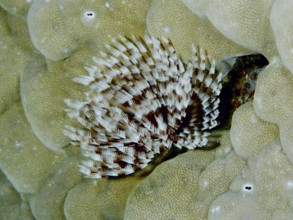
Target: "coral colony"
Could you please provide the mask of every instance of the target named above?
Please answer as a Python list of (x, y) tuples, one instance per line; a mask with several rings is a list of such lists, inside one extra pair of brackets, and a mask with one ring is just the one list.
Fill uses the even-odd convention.
[(82, 162), (79, 170), (89, 178), (100, 178), (110, 176), (119, 176), (128, 175), (145, 167), (157, 155), (172, 147), (192, 149), (205, 146), (208, 141), (208, 130), (217, 126), (219, 96), (222, 86), (221, 82), (222, 74), (215, 69), (215, 60), (210, 61), (203, 49), (192, 47), (192, 60), (185, 65), (175, 50), (170, 40), (165, 38), (160, 39), (146, 35), (144, 38), (129, 38), (121, 36), (117, 39), (113, 39), (111, 45), (106, 45), (107, 52), (101, 53), (101, 59), (93, 58), (96, 64), (86, 68), (88, 75), (78, 77), (73, 80), (88, 87), (89, 91), (85, 93), (84, 100), (80, 101), (69, 99), (64, 100), (68, 107), (66, 111), (69, 117), (74, 118), (82, 125), (82, 129), (67, 126), (64, 132), (75, 144), (79, 145), (84, 155), (88, 160)]

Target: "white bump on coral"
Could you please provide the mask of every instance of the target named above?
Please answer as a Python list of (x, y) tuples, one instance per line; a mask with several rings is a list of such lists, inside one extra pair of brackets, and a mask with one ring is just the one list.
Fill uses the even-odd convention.
[(293, 48), (293, 29), (292, 25), (293, 21), (293, 16), (291, 12), (292, 12), (293, 8), (293, 3), (292, 1), (282, 0), (276, 0), (272, 8), (271, 15), (270, 19), (276, 42), (279, 53), (282, 58), (282, 60), (287, 68), (293, 73), (293, 52), (292, 54)]
[(258, 207), (256, 201), (254, 200), (250, 197), (246, 196), (241, 198), (236, 194), (232, 192), (228, 192), (230, 193), (225, 193), (221, 196), (216, 199), (212, 204), (209, 211), (208, 218), (210, 220), (215, 220), (222, 219), (220, 220), (241, 219), (268, 219), (269, 215), (265, 216), (267, 215), (258, 216), (258, 210), (257, 212)]
[[(75, 50), (77, 46), (76, 42), (70, 34), (64, 22), (64, 16), (62, 16), (59, 6), (57, 5), (55, 1), (34, 1), (28, 13), (28, 18), (27, 16), (29, 30), (32, 42), (34, 45), (42, 54), (48, 58), (56, 61), (62, 59), (66, 57)], [(65, 48), (67, 52), (65, 54)]]
[(258, 117), (266, 121), (273, 123), (278, 124), (282, 146), (285, 152), (293, 164), (293, 150), (292, 146), (293, 140), (293, 110), (293, 101), (292, 97), (293, 93), (293, 77), (291, 73), (280, 63), (276, 62), (268, 66), (264, 71), (260, 73), (256, 87), (255, 94), (254, 103), (254, 109)]
[[(157, 166), (155, 170), (140, 183), (131, 193), (128, 199), (124, 218), (131, 220), (139, 218), (139, 216), (146, 216), (150, 219), (208, 219), (208, 209), (215, 198), (228, 190), (231, 182), (235, 175), (238, 175), (245, 163), (245, 162), (233, 152), (228, 153), (215, 157), (215, 151), (223, 151), (227, 152), (226, 146), (232, 144), (228, 139), (228, 132), (224, 135), (226, 140), (221, 147), (216, 150), (208, 151), (190, 151), (180, 155)], [(170, 203), (173, 208), (169, 210), (164, 209), (165, 205)]]
[(212, 5), (212, 0), (182, 0), (183, 3), (194, 13), (199, 16), (205, 16), (207, 6), (208, 7), (211, 3)]
[(217, 29), (227, 37), (237, 43), (255, 51), (264, 52), (269, 43), (272, 48), (273, 46), (273, 36), (269, 21), (269, 16), (272, 5), (275, 0), (262, 0), (258, 1), (250, 0), (245, 1), (239, 0), (212, 0), (208, 2), (206, 8), (206, 14), (209, 19)]
[(279, 131), (277, 126), (268, 122), (262, 120), (258, 118), (253, 109), (252, 102), (249, 102), (239, 107), (234, 113), (232, 119), (232, 123), (230, 132), (231, 138), (232, 143), (236, 153), (240, 156), (244, 158), (248, 158), (261, 151), (263, 147), (264, 147), (273, 140), (279, 136)]
[[(247, 166), (243, 169), (239, 176), (234, 178), (229, 191), (219, 196), (214, 202), (210, 208), (209, 218), (214, 219), (272, 219), (276, 212), (281, 211), (290, 215), (292, 215), (292, 204), (289, 203), (292, 198), (292, 188), (288, 184), (292, 183), (293, 168), (292, 165), (286, 156), (282, 152), (280, 143), (277, 141), (273, 141), (260, 152), (249, 158), (247, 162)], [(219, 206), (223, 207), (223, 212), (214, 214), (213, 209)], [(287, 217), (283, 219), (291, 219)]]
[[(101, 47), (103, 43), (108, 42), (110, 37), (120, 34), (137, 34), (142, 35), (145, 31), (145, 21), (146, 11), (148, 7), (149, 0), (135, 1), (135, 5), (133, 0), (128, 0), (126, 5), (119, 1), (92, 0), (88, 1), (80, 0), (70, 1), (62, 0), (56, 1), (34, 1), (28, 13), (28, 24), (32, 42), (35, 46), (46, 58), (57, 61), (67, 58), (82, 47), (85, 47), (89, 45), (93, 48)], [(129, 7), (132, 3), (132, 9), (135, 13), (129, 13)]]

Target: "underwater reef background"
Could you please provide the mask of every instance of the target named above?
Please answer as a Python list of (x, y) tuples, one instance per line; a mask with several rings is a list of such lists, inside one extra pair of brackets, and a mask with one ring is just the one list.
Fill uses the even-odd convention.
[[(293, 2), (285, 0), (149, 0), (74, 0), (32, 0), (20, 1), (0, 0), (0, 174), (0, 219), (10, 220), (19, 219), (195, 219), (293, 219), (293, 13)], [(232, 115), (231, 129), (219, 129), (212, 132), (218, 139), (220, 146), (214, 149), (189, 151), (164, 162), (151, 164), (146, 169), (127, 177), (94, 180), (84, 178), (77, 167), (83, 159), (79, 148), (70, 144), (70, 139), (63, 134), (64, 125), (80, 126), (66, 115), (64, 98), (81, 98), (87, 88), (73, 82), (73, 78), (87, 73), (84, 67), (92, 65), (92, 56), (99, 57), (105, 43), (120, 35), (131, 36), (142, 36), (146, 34), (158, 37), (164, 36), (171, 39), (178, 53), (185, 62), (191, 57), (191, 44), (199, 45), (208, 51), (209, 56), (219, 61), (246, 54), (261, 53), (268, 59), (269, 65), (259, 74), (253, 100), (239, 107)]]

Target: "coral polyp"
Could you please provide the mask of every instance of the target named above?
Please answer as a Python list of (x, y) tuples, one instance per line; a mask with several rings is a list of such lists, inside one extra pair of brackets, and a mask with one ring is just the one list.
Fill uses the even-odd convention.
[(118, 176), (127, 175), (144, 168), (155, 157), (171, 147), (193, 149), (206, 146), (208, 140), (209, 130), (218, 125), (217, 119), (219, 114), (218, 107), (220, 102), (219, 97), (222, 87), (221, 80), (223, 74), (216, 69), (215, 60), (210, 60), (205, 50), (192, 46), (192, 58), (186, 65), (176, 52), (170, 39), (164, 38), (160, 39), (147, 35), (142, 38), (120, 36), (119, 38), (113, 39), (111, 45), (106, 45), (107, 52), (101, 52), (101, 58), (94, 58), (95, 64), (86, 68), (89, 74), (74, 78), (75, 82), (82, 84), (89, 89), (84, 96), (84, 100), (65, 99), (68, 108), (66, 111), (69, 117), (76, 119), (82, 125), (81, 129), (67, 126), (65, 133), (75, 144), (79, 145), (86, 159), (80, 167), (80, 171), (90, 178), (100, 178), (110, 176)]

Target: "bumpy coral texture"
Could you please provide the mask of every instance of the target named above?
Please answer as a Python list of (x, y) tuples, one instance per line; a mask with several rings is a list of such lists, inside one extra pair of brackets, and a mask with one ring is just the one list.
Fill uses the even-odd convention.
[[(172, 219), (293, 219), (293, 199), (293, 116), (292, 19), (292, 2), (284, 0), (255, 1), (225, 0), (167, 0), (125, 0), (121, 1), (107, 0), (79, 0), (75, 1), (55, 0), (14, 1), (0, 0), (0, 133), (0, 219)], [(64, 98), (81, 98), (85, 88), (72, 82), (72, 78), (87, 74), (83, 67), (90, 65), (93, 56), (98, 56), (105, 43), (109, 43), (110, 39), (119, 35), (142, 35), (146, 33), (158, 37), (169, 37), (184, 61), (191, 57), (190, 44), (199, 45), (218, 61), (241, 54), (261, 52), (269, 59), (270, 64), (259, 76), (253, 101), (240, 107), (233, 115), (231, 129), (212, 133), (220, 143), (219, 148), (207, 151), (190, 151), (158, 165), (151, 174), (151, 169), (125, 178), (95, 180), (84, 179), (79, 173), (78, 165), (82, 159), (80, 149), (70, 144), (70, 140), (63, 135), (64, 125), (79, 126), (66, 116)]]

